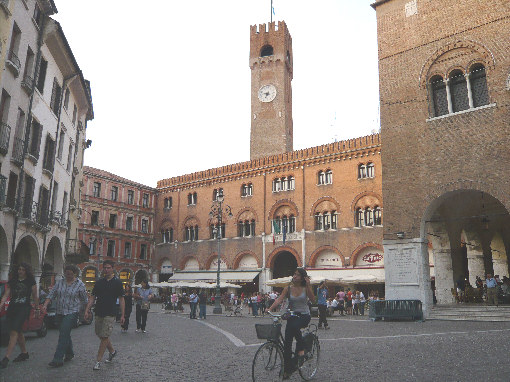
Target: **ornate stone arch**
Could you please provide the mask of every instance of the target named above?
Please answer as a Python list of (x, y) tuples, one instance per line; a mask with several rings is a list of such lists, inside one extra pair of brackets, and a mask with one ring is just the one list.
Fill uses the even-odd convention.
[(182, 270), (183, 270), (188, 260), (190, 260), (191, 258), (196, 259), (199, 265), (199, 269), (203, 269), (203, 268), (200, 263), (200, 261), (197, 256), (193, 255), (185, 255), (181, 260), (179, 264), (179, 269)]
[(326, 250), (330, 250), (334, 252), (339, 255), (342, 261), (342, 266), (345, 266), (345, 258), (343, 254), (336, 247), (328, 245), (325, 245), (318, 248), (312, 253), (308, 262), (310, 266), (315, 268), (316, 266), (316, 262), (318, 257), (322, 252)]
[(486, 183), (479, 181), (465, 179), (464, 178), (435, 187), (428, 192), (427, 191), (423, 209), (418, 216), (421, 216), (420, 228), (421, 238), (427, 238), (426, 225), (427, 221), (440, 203), (441, 203), (445, 195), (452, 192), (465, 190), (478, 191), (486, 193), (498, 200), (507, 210), (510, 214), (510, 194), (504, 191), (504, 189), (500, 187), (496, 187), (491, 183)]
[(183, 229), (189, 225), (190, 225), (190, 222), (192, 226), (198, 225), (199, 227), (201, 226), (200, 221), (195, 215), (189, 215), (191, 216), (187, 216), (183, 221), (181, 229)]
[(242, 214), (248, 211), (252, 213), (254, 216), (255, 221), (259, 222), (258, 217), (258, 216), (256, 212), (253, 208), (249, 207), (246, 207), (242, 209), (236, 214), (235, 221), (237, 223), (239, 221)]
[(274, 262), (278, 254), (285, 251), (291, 253), (295, 258), (299, 267), (303, 266), (301, 259), (298, 253), (294, 248), (287, 246), (282, 246), (273, 250), (269, 255), (266, 261), (266, 267), (272, 269), (274, 265)]
[[(207, 270), (209, 270), (211, 265), (213, 261), (217, 259), (218, 254), (214, 252), (212, 252), (210, 256), (206, 260), (204, 269)], [(225, 262), (226, 268), (226, 269), (230, 269), (227, 259), (223, 256), (220, 255), (220, 259)]]
[(268, 215), (268, 220), (271, 220), (275, 213), (277, 209), (285, 205), (290, 206), (294, 213), (294, 216), (297, 217), (299, 216), (299, 211), (296, 204), (291, 200), (289, 199), (284, 199), (277, 201), (271, 208)]
[(381, 251), (383, 251), (383, 246), (380, 244), (369, 242), (368, 242), (358, 246), (352, 253), (350, 257), (350, 264), (354, 266), (359, 255), (363, 250), (370, 247), (375, 248)]
[(362, 197), (370, 196), (374, 197), (378, 200), (378, 204), (377, 205), (382, 208), (383, 206), (383, 202), (382, 198), (379, 194), (372, 191), (366, 191), (356, 195), (351, 204), (351, 211), (354, 212), (356, 208), (356, 206), (360, 199), (364, 198)]
[(261, 259), (252, 251), (248, 250), (240, 252), (236, 255), (233, 261), (232, 265), (232, 269), (237, 269), (242, 258), (246, 255), (250, 255), (254, 257), (256, 259), (258, 268), (262, 268), (262, 264)]
[(325, 196), (316, 200), (312, 206), (310, 210), (310, 216), (313, 216), (315, 213), (317, 207), (323, 202), (328, 201), (334, 204), (335, 205), (335, 209), (338, 215), (339, 213), (340, 215), (340, 206), (338, 202), (337, 202), (335, 198), (329, 196)]
[(427, 87), (427, 81), (430, 76), (430, 69), (437, 60), (446, 53), (456, 49), (464, 48), (479, 54), (481, 56), (481, 60), (485, 65), (487, 69), (493, 69), (495, 65), (495, 59), (493, 53), (484, 45), (478, 42), (470, 40), (459, 41), (459, 40), (443, 46), (434, 52), (424, 63), (421, 69), (419, 77), (419, 86), (423, 88)]

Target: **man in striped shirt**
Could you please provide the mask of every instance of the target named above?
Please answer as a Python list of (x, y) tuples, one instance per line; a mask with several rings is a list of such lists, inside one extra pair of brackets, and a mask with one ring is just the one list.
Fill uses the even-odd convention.
[(44, 303), (45, 310), (52, 300), (56, 300), (56, 311), (57, 317), (60, 322), (60, 328), (58, 344), (53, 359), (49, 364), (50, 367), (58, 367), (63, 366), (64, 361), (70, 361), (74, 356), (71, 335), (71, 331), (78, 319), (80, 308), (89, 301), (85, 286), (81, 280), (76, 277), (78, 270), (76, 266), (72, 265), (67, 265), (64, 269), (64, 278), (56, 282), (46, 299)]

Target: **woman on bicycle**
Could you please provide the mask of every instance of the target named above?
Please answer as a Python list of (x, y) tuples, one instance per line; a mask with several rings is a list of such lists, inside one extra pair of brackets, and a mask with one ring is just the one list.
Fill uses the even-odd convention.
[[(300, 358), (304, 356), (304, 344), (301, 329), (307, 327), (311, 319), (308, 301), (315, 298), (310, 284), (310, 280), (304, 268), (297, 268), (293, 275), (291, 283), (285, 287), (281, 294), (267, 310), (268, 312), (277, 307), (287, 298), (289, 302), (288, 309), (294, 312), (294, 315), (288, 318), (284, 339), (284, 378), (288, 378), (293, 371), (295, 370)], [(292, 345), (294, 337), (296, 340), (296, 359), (292, 363)]]

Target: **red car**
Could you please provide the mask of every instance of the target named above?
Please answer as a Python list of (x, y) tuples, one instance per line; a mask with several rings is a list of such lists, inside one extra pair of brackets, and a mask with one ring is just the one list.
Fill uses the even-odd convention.
[[(24, 332), (35, 332), (38, 337), (42, 337), (46, 336), (47, 332), (47, 327), (45, 318), (46, 316), (46, 312), (43, 308), (42, 304), (39, 305), (40, 313), (38, 318), (35, 317), (35, 313), (34, 304), (32, 304), (32, 308), (30, 312), (30, 317), (24, 324), (22, 328)], [(0, 337), (3, 344), (7, 343), (9, 338), (9, 334), (6, 327), (6, 315), (10, 298), (6, 302), (0, 311)], [(4, 295), (5, 291), (5, 286), (7, 283), (7, 281), (0, 281), (0, 298)]]

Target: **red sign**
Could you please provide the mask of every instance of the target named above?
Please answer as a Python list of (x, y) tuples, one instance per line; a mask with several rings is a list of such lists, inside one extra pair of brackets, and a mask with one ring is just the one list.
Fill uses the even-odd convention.
[(370, 253), (368, 254), (363, 256), (362, 259), (364, 261), (370, 263), (375, 263), (383, 260), (383, 255), (378, 253)]

